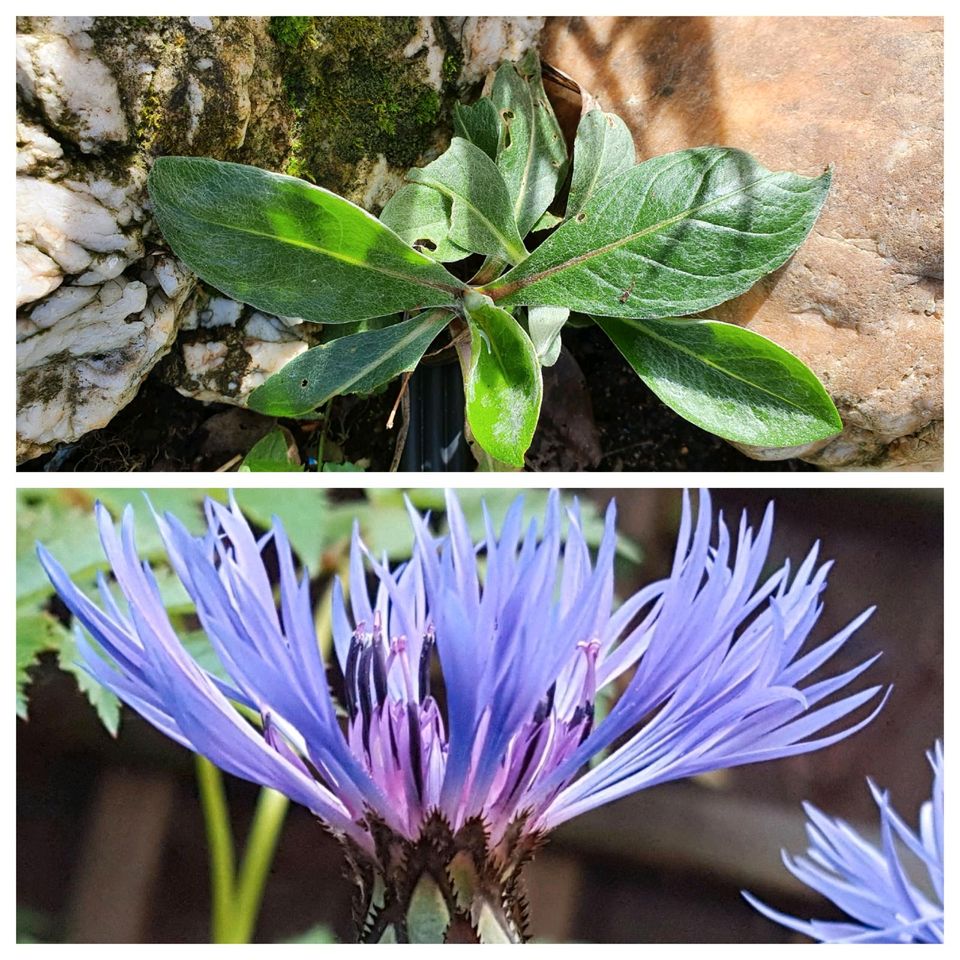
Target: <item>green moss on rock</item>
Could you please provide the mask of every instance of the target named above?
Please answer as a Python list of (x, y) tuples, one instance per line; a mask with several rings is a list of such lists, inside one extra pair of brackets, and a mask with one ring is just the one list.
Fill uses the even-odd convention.
[(424, 65), (418, 57), (406, 58), (403, 53), (419, 26), (416, 17), (273, 17), (270, 32), (277, 44), (287, 50), (289, 62), (284, 75), (288, 96), (298, 115), (297, 133), (286, 171), (306, 177), (334, 191), (350, 194), (359, 162), (383, 154), (389, 163), (402, 168), (413, 165), (432, 141), (443, 112), (443, 96), (426, 81)]

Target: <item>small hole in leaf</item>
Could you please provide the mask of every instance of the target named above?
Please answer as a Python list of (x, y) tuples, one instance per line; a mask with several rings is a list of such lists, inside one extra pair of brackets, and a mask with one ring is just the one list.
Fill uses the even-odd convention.
[(308, 385), (309, 383), (308, 379), (302, 379), (300, 384), (301, 388), (305, 389)]
[(504, 121), (508, 122), (508, 123), (514, 119), (514, 113), (508, 109), (501, 111), (501, 115)]
[(425, 249), (431, 251), (435, 251), (437, 247), (436, 243), (426, 237), (415, 241), (413, 245), (415, 249), (421, 250)]
[(582, 212), (577, 214), (575, 218), (577, 222), (581, 223), (586, 220), (586, 214)]

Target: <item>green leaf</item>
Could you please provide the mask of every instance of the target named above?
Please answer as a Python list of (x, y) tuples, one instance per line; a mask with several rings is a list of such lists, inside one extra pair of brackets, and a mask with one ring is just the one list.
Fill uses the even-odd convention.
[(500, 134), (500, 121), (496, 106), (489, 97), (482, 97), (471, 105), (458, 103), (453, 106), (454, 135), (470, 141), (486, 153), (492, 160), (496, 161)]
[(514, 214), (521, 235), (525, 236), (538, 221), (552, 201), (565, 175), (567, 160), (566, 146), (557, 120), (543, 87), (538, 56), (535, 51), (531, 51), (517, 64), (505, 63), (497, 71), (490, 96), (501, 118), (501, 135), (497, 161), (512, 198)]
[(298, 356), (251, 393), (247, 402), (250, 408), (270, 415), (295, 417), (308, 415), (332, 397), (349, 393), (368, 393), (403, 372), (414, 368), (433, 340), (449, 322), (450, 314), (443, 310), (435, 310), (382, 330), (361, 333), (338, 339), (328, 344), (315, 347)]
[(504, 258), (512, 264), (525, 258), (527, 254), (515, 221), (509, 192), (498, 167), (481, 149), (469, 141), (454, 136), (449, 149), (426, 167), (412, 169), (406, 174), (409, 180), (433, 188), (451, 201), (450, 238), (457, 245), (471, 251)]
[(576, 215), (596, 191), (612, 178), (636, 164), (636, 152), (631, 133), (622, 119), (613, 113), (606, 113), (595, 107), (582, 117), (578, 126), (574, 147), (573, 169), (566, 210), (566, 219)]
[(72, 634), (68, 634), (62, 641), (58, 661), (60, 668), (74, 676), (78, 687), (93, 707), (103, 725), (113, 737), (117, 735), (120, 721), (120, 702), (114, 693), (103, 686), (80, 665), (81, 658)]
[(238, 472), (303, 472), (303, 467), (296, 456), (291, 457), (291, 434), (282, 428), (277, 428), (264, 436), (250, 449), (243, 460)]
[(562, 223), (564, 218), (547, 211), (538, 220), (531, 229), (531, 232), (538, 232), (551, 229)]
[(411, 248), (369, 213), (335, 194), (302, 181), (251, 167), (201, 158), (163, 157), (156, 159), (147, 182), (156, 220), (173, 251), (202, 278), (228, 295), (274, 314), (325, 323), (345, 323), (417, 308), (455, 303), (463, 284), (441, 266)]
[(438, 262), (454, 262), (469, 256), (470, 251), (461, 248), (450, 240), (451, 223), (450, 219), (451, 203), (449, 198), (429, 187), (413, 182), (404, 186), (393, 195), (381, 212), (380, 219), (404, 241), (425, 255)]
[(540, 364), (530, 338), (514, 318), (481, 295), (469, 293), (464, 302), (471, 333), (470, 353), (464, 371), (467, 418), (475, 440), (491, 456), (515, 468), (521, 468), (537, 424), (542, 396), (542, 381)]
[(815, 180), (789, 173), (770, 173), (742, 151), (722, 148), (696, 148), (650, 160), (620, 174), (601, 188), (577, 215), (564, 223), (525, 261), (482, 290), (500, 305), (550, 304), (604, 316), (659, 318), (690, 314), (712, 307), (748, 290), (759, 278), (782, 265), (810, 232), (829, 190), (830, 171)]
[(561, 347), (561, 331), (570, 313), (566, 307), (532, 306), (527, 309), (527, 324), (529, 335), (537, 354), (538, 359), (542, 366), (552, 366), (558, 358)]
[(815, 375), (797, 357), (762, 336), (735, 325), (708, 320), (648, 320), (595, 318), (636, 372), (664, 403), (698, 426), (727, 439), (743, 443), (775, 447), (799, 445), (832, 436), (843, 428), (834, 404)]
[(347, 461), (342, 463), (328, 462), (324, 462), (320, 472), (365, 472), (366, 468), (358, 463)]
[(200, 667), (222, 680), (229, 680), (229, 677), (205, 630), (184, 631), (178, 636), (184, 648)]
[(16, 704), (17, 716), (26, 719), (27, 713), (27, 698), (26, 689), (30, 681), (28, 671), (44, 652), (55, 651), (69, 638), (69, 632), (58, 620), (48, 613), (17, 610), (16, 624)]

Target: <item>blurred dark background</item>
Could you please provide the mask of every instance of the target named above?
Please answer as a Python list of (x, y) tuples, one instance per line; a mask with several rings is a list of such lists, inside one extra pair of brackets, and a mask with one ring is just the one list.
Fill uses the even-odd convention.
[[(801, 801), (807, 799), (875, 835), (877, 817), (864, 777), (890, 789), (897, 809), (912, 826), (932, 781), (924, 753), (943, 732), (943, 552), (941, 490), (777, 490), (777, 518), (770, 565), (788, 556), (799, 563), (814, 539), (823, 539), (823, 557), (836, 559), (814, 641), (824, 640), (873, 602), (879, 610), (834, 659), (834, 673), (882, 649), (885, 654), (859, 683), (894, 683), (894, 693), (881, 715), (865, 730), (825, 751), (657, 787), (580, 817), (558, 830), (527, 872), (534, 936), (552, 941), (707, 942), (781, 941), (799, 938), (765, 920), (740, 900), (739, 889), (746, 887), (781, 909), (805, 916), (833, 917), (830, 906), (796, 883), (779, 862), (779, 849), (805, 850)], [(107, 734), (69, 676), (47, 660), (33, 672), (29, 722), (17, 721), (17, 903), (34, 936), (49, 941), (203, 942), (209, 938), (208, 855), (190, 756), (126, 709), (117, 741)], [(305, 809), (292, 807), (265, 894), (255, 940), (275, 943), (323, 923), (340, 939), (351, 940), (350, 895), (338, 847)], [(621, 490), (586, 493), (600, 504), (617, 497), (621, 531), (639, 541), (645, 553), (641, 567), (625, 567), (618, 591), (621, 597), (668, 569), (680, 511), (677, 491)], [(720, 490), (713, 496), (733, 525), (744, 507), (757, 524), (770, 494), (765, 490)], [(257, 787), (227, 778), (234, 830), (242, 843), (257, 795)]]

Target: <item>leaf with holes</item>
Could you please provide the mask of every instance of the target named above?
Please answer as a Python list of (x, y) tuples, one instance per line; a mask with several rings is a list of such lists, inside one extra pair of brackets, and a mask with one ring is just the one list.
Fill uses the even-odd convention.
[(829, 171), (814, 180), (791, 173), (771, 173), (744, 152), (725, 148), (696, 148), (650, 160), (620, 174), (595, 193), (580, 212), (557, 229), (524, 262), (481, 290), (500, 305), (549, 304), (605, 316), (657, 318), (686, 315), (710, 308), (746, 291), (761, 277), (782, 265), (808, 235), (826, 198), (831, 178)]
[(542, 396), (541, 366), (532, 342), (518, 322), (507, 312), (494, 306), (488, 298), (471, 293), (464, 300), (471, 336), (469, 355), (464, 365), (464, 379), (468, 423), (476, 441), (489, 455), (515, 468), (521, 468), (537, 424)]
[(459, 137), (454, 137), (447, 151), (426, 167), (411, 169), (406, 176), (409, 180), (432, 188), (450, 200), (452, 206), (450, 220), (450, 239), (459, 246), (474, 252), (502, 258), (513, 264), (525, 258), (527, 254), (515, 221), (507, 186), (497, 166), (479, 147)]
[(594, 193), (612, 178), (636, 165), (636, 152), (631, 133), (622, 119), (613, 113), (605, 113), (597, 107), (584, 114), (579, 123), (574, 146), (573, 168), (566, 210), (566, 219), (578, 214)]
[(450, 321), (452, 315), (446, 310), (435, 310), (380, 330), (355, 334), (309, 350), (297, 357), (250, 394), (247, 405), (257, 411), (276, 416), (299, 417), (312, 415), (318, 407), (335, 396), (352, 393), (368, 393), (402, 373), (413, 369), (432, 342)]
[(415, 183), (404, 186), (392, 196), (381, 212), (380, 220), (391, 229), (405, 242), (423, 254), (438, 262), (455, 262), (469, 256), (469, 251), (458, 246), (450, 239), (451, 221), (451, 200), (432, 188)]
[(815, 375), (799, 359), (766, 338), (735, 325), (708, 320), (640, 320), (597, 317), (596, 322), (604, 330), (637, 373), (664, 403), (698, 426), (726, 439), (758, 446), (782, 447), (804, 444), (835, 435), (843, 428), (834, 404)]
[(552, 201), (566, 174), (567, 150), (558, 122), (543, 87), (539, 61), (535, 51), (530, 51), (520, 62), (503, 64), (497, 71), (490, 96), (501, 118), (501, 132), (497, 163), (507, 184), (513, 204), (514, 215), (521, 235), (525, 236), (540, 219)]
[(201, 158), (163, 156), (155, 161), (147, 183), (158, 226), (174, 252), (205, 281), (232, 297), (277, 315), (327, 323), (344, 323), (419, 308), (455, 303), (464, 285), (434, 261), (412, 249), (371, 214), (331, 192), (299, 180), (247, 166)]

